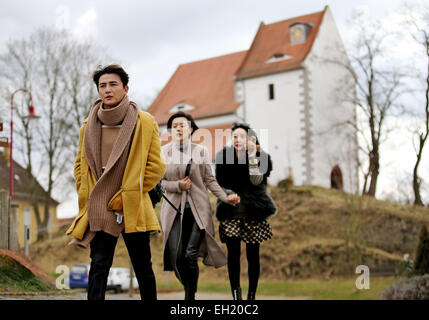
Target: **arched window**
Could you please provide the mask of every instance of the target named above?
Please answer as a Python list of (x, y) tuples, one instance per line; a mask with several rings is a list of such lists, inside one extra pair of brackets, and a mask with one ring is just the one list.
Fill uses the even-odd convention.
[(305, 43), (308, 35), (312, 27), (312, 24), (308, 23), (299, 22), (295, 22), (291, 24), (290, 23), (289, 29), (290, 27), (290, 39), (291, 45), (295, 45)]
[(342, 192), (343, 188), (343, 179), (342, 172), (339, 166), (337, 165), (335, 165), (331, 171), (331, 188), (341, 190)]

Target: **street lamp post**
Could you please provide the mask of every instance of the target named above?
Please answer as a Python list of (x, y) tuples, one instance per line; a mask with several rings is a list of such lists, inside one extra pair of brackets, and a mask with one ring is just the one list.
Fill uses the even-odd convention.
[(14, 180), (13, 171), (13, 154), (12, 156), (13, 150), (13, 119), (14, 103), (13, 105), (14, 100), (14, 96), (18, 91), (22, 91), (27, 93), (30, 97), (29, 114), (25, 117), (30, 119), (39, 118), (39, 116), (35, 115), (34, 109), (31, 92), (25, 88), (21, 88), (12, 93), (11, 98), (11, 112), (10, 133), (10, 146), (9, 144), (10, 149), (9, 182), (9, 190), (10, 200), (12, 203), (13, 199), (13, 184)]

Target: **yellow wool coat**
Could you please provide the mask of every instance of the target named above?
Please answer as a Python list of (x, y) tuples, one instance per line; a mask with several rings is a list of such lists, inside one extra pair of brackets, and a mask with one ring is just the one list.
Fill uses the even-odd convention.
[[(124, 216), (125, 233), (153, 231), (160, 231), (160, 226), (152, 205), (148, 192), (160, 181), (166, 170), (166, 166), (164, 158), (160, 148), (160, 140), (158, 132), (158, 127), (152, 115), (143, 111), (139, 111), (136, 127), (121, 185)], [(87, 213), (88, 199), (90, 194), (96, 183), (95, 176), (89, 169), (84, 150), (84, 133), (87, 122), (86, 119), (80, 130), (79, 143), (78, 151), (74, 167), (74, 174), (76, 181), (76, 187), (78, 195), (79, 213), (66, 233), (77, 238), (81, 241), (89, 223)]]

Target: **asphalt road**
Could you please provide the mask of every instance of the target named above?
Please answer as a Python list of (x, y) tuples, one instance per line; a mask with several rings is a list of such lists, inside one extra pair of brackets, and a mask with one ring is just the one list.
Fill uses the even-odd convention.
[[(5, 295), (0, 294), (0, 300), (86, 300), (87, 296), (85, 291), (81, 291), (71, 290), (70, 293), (60, 294), (36, 294), (14, 295), (9, 294)], [(232, 300), (232, 296), (224, 294), (217, 293), (197, 292), (196, 297), (197, 300)], [(114, 294), (107, 291), (106, 300), (140, 300), (140, 294), (134, 293), (131, 298), (128, 293)], [(158, 293), (158, 300), (183, 300), (184, 296), (184, 292), (180, 291), (176, 291), (178, 292)], [(261, 296), (257, 295), (257, 300), (305, 300), (310, 298), (308, 297), (292, 297), (276, 296)]]

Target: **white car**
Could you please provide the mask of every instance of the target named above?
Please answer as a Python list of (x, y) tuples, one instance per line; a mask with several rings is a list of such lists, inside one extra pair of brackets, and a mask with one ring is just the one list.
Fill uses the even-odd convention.
[[(124, 290), (128, 290), (130, 286), (130, 269), (128, 268), (111, 268), (109, 273), (107, 285), (107, 289), (112, 289), (117, 293), (124, 291)], [(138, 290), (139, 286), (137, 280), (137, 279), (134, 274), (133, 279), (133, 288)]]

